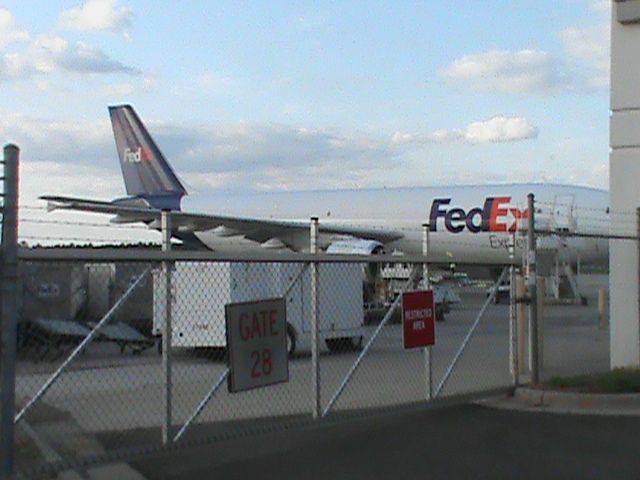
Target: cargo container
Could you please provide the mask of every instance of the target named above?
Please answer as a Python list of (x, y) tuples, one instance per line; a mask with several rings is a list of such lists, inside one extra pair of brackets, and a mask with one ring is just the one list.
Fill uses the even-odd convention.
[(19, 276), (22, 289), (21, 304), (21, 317), (22, 321), (47, 320), (73, 320), (82, 315), (86, 307), (87, 291), (87, 276), (83, 265), (78, 263), (52, 263), (24, 262), (20, 264)]
[[(117, 311), (115, 315), (115, 321), (126, 323), (134, 327), (145, 335), (150, 335), (152, 330), (153, 314), (153, 282), (149, 275), (137, 286), (135, 291), (121, 306)], [(111, 292), (111, 305), (115, 304), (129, 288), (144, 272), (151, 265), (138, 262), (120, 262), (115, 264), (115, 271), (112, 291)]]
[(108, 311), (111, 305), (111, 296), (113, 288), (115, 265), (112, 263), (92, 263), (85, 266), (87, 278), (87, 293), (88, 291), (86, 319), (90, 321), (95, 321), (101, 319)]

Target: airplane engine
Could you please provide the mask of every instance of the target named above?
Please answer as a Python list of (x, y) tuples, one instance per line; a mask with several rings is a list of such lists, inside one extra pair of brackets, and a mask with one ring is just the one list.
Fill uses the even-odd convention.
[[(333, 254), (354, 255), (375, 255), (384, 253), (384, 245), (378, 241), (362, 239), (337, 240), (330, 244), (325, 253)], [(374, 281), (379, 272), (379, 264), (372, 262), (365, 265), (363, 272), (365, 281), (370, 282)]]

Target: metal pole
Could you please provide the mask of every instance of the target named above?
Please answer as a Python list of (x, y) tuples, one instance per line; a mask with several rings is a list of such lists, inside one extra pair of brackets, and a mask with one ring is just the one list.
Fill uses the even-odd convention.
[(544, 343), (545, 311), (546, 279), (542, 276), (537, 276), (537, 331), (538, 367), (538, 371), (544, 370)]
[[(171, 433), (172, 417), (172, 326), (172, 314), (171, 310), (172, 306), (171, 278), (172, 266), (171, 261), (163, 261), (164, 295), (164, 308), (165, 312), (164, 325), (162, 337), (162, 363), (165, 383), (164, 402), (164, 419), (162, 427), (162, 439), (163, 445), (169, 445), (172, 441)], [(170, 252), (171, 248), (171, 235), (172, 231), (170, 211), (164, 209), (161, 213), (162, 252)]]
[[(424, 348), (425, 380), (426, 387), (425, 392), (426, 400), (430, 400), (433, 398), (432, 375), (432, 356), (431, 347), (429, 346)], [(423, 265), (423, 277), (424, 289), (428, 290), (431, 288), (429, 276), (429, 267), (427, 261), (429, 253), (429, 224), (426, 222), (423, 226), (423, 255), (425, 258), (425, 262)], [(436, 316), (436, 312), (434, 311), (434, 317)]]
[(509, 343), (510, 363), (510, 369), (513, 385), (516, 386), (519, 384), (519, 370), (518, 347), (517, 311), (516, 294), (516, 276), (515, 257), (516, 233), (514, 230), (509, 237), (509, 259), (511, 264), (509, 273), (510, 277), (510, 293), (509, 316), (510, 344)]
[(537, 289), (536, 256), (535, 217), (535, 202), (534, 193), (528, 194), (528, 206), (529, 222), (527, 234), (528, 255), (529, 273), (528, 278), (529, 300), (529, 334), (530, 348), (531, 370), (531, 383), (535, 385), (539, 383), (539, 367), (538, 330), (538, 312)]
[[(320, 364), (320, 333), (318, 303), (319, 295), (318, 289), (319, 285), (319, 264), (315, 261), (310, 264), (311, 272), (311, 289), (310, 293), (311, 301), (311, 345), (312, 367), (312, 415), (314, 419), (320, 418), (322, 414), (321, 403)], [(319, 228), (318, 221), (318, 217), (311, 217), (310, 222), (310, 254), (318, 254), (318, 234)]]
[(526, 314), (526, 307), (524, 301), (526, 294), (525, 282), (522, 273), (518, 273), (516, 276), (515, 295), (516, 307), (517, 329), (517, 342), (518, 340), (517, 354), (519, 370), (519, 373), (524, 373), (528, 368), (528, 364), (526, 361), (527, 356), (528, 334)]
[(0, 390), (1, 411), (0, 428), (0, 476), (7, 477), (13, 474), (14, 464), (15, 431), (14, 426), (15, 402), (15, 378), (17, 339), (17, 283), (18, 271), (17, 248), (18, 226), (17, 217), (18, 213), (19, 149), (16, 145), (6, 145), (4, 149), (4, 204), (2, 208), (2, 287), (1, 310), (2, 314), (1, 323), (1, 339)]
[[(640, 276), (640, 206), (636, 211), (636, 223), (637, 221), (636, 228), (637, 251), (639, 262), (636, 267), (638, 271), (638, 275)], [(637, 298), (639, 310), (638, 313), (640, 317), (640, 278), (638, 284)], [(609, 312), (611, 315), (611, 306), (609, 306)], [(611, 338), (611, 331), (610, 336)], [(611, 321), (608, 322), (611, 323)]]

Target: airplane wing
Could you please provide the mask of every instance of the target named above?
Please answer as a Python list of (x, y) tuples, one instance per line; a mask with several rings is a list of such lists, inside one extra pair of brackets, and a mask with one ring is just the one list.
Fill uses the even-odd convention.
[[(180, 232), (195, 232), (215, 229), (221, 237), (238, 235), (260, 243), (276, 238), (295, 250), (299, 250), (308, 244), (309, 221), (291, 221), (245, 217), (191, 213), (179, 211), (171, 211), (172, 228)], [(126, 223), (143, 222), (148, 224), (150, 228), (160, 228), (161, 210), (147, 205), (101, 201), (61, 196), (41, 196), (40, 199), (48, 201), (48, 210), (63, 209), (117, 215), (112, 221), (116, 223)], [(364, 239), (380, 241), (383, 245), (404, 237), (403, 233), (395, 231), (329, 223), (320, 223), (319, 228), (320, 233), (350, 236)]]

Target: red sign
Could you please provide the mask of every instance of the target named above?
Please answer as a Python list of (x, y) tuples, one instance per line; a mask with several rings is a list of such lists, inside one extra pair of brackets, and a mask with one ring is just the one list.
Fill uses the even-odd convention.
[(415, 291), (403, 293), (402, 302), (403, 336), (405, 349), (419, 348), (430, 346), (435, 344), (435, 307), (433, 291)]

